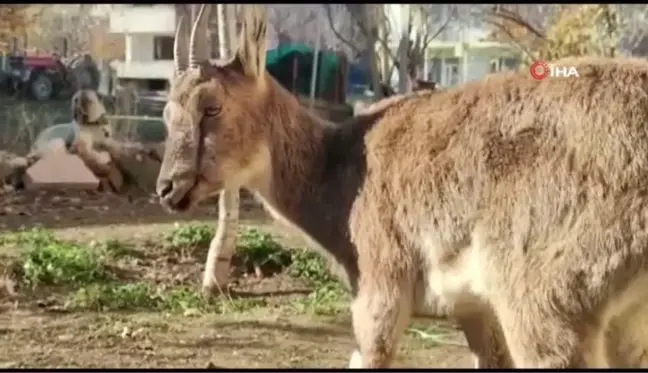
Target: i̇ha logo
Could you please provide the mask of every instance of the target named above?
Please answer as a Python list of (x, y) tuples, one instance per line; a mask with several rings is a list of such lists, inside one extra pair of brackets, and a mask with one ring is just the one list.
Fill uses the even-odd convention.
[(533, 78), (537, 80), (542, 80), (548, 77), (579, 77), (577, 69), (573, 66), (563, 66), (549, 65), (543, 61), (537, 61), (532, 63), (530, 67), (530, 73)]

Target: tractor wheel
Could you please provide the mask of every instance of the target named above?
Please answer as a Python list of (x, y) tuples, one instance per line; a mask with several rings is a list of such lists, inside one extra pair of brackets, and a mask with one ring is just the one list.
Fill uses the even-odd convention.
[(52, 80), (44, 73), (36, 71), (32, 73), (32, 76), (29, 82), (29, 92), (33, 98), (39, 101), (43, 101), (51, 99), (54, 93), (54, 88)]

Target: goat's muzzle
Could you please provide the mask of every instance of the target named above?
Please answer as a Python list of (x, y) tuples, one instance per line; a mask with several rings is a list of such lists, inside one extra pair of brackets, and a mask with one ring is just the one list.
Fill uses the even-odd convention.
[(172, 212), (183, 212), (188, 210), (193, 206), (194, 202), (192, 196), (192, 192), (195, 182), (186, 178), (172, 180), (160, 178), (157, 183), (156, 191), (160, 199), (160, 203), (168, 210)]

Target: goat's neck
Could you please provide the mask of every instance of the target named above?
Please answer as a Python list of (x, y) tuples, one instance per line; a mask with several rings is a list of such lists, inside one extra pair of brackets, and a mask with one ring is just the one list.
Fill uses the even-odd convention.
[(338, 129), (303, 109), (293, 107), (292, 117), (271, 130), (269, 138), (270, 170), (263, 185), (257, 191), (275, 213), (295, 225), (327, 251), (344, 271), (343, 275), (354, 291), (357, 280), (357, 257), (355, 248), (349, 240), (348, 224), (349, 214), (362, 174), (361, 169), (356, 163), (362, 163), (353, 150), (352, 143), (363, 140), (340, 134)]

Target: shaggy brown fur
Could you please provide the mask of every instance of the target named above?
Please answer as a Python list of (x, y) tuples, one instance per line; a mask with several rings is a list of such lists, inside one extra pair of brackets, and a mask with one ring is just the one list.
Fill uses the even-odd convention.
[(442, 301), (458, 319), (481, 366), (559, 368), (573, 367), (648, 366), (645, 334), (632, 329), (646, 303), (648, 239), (648, 62), (641, 60), (582, 59), (563, 62), (577, 65), (580, 78), (559, 78), (536, 81), (525, 74), (505, 73), (441, 92), (412, 95), (355, 118), (347, 125), (334, 127), (308, 113), (264, 71), (265, 29), (262, 14), (249, 13), (245, 23), (241, 49), (234, 60), (223, 66), (202, 65), (190, 68), (175, 79), (165, 114), (170, 136), (158, 183), (158, 192), (164, 204), (174, 210), (185, 210), (222, 189), (241, 186), (254, 190), (274, 215), (297, 227), (340, 263), (353, 290), (353, 326), (359, 350), (352, 358), (351, 366), (373, 368), (389, 366), (400, 337), (414, 312), (421, 312)]

